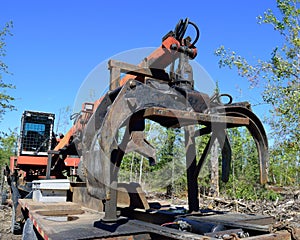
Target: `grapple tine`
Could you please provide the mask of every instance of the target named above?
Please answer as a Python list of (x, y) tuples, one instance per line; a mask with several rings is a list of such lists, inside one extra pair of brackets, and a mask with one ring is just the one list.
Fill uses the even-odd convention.
[(231, 146), (225, 129), (222, 134), (223, 135), (217, 134), (217, 138), (219, 143), (221, 147), (222, 159), (222, 181), (224, 182), (228, 182), (229, 178), (231, 165), (232, 155)]
[(263, 126), (260, 120), (259, 119), (252, 111), (245, 107), (241, 106), (225, 106), (226, 115), (231, 116), (244, 117), (249, 119), (249, 125), (247, 125), (247, 128), (254, 140), (257, 148), (259, 160), (260, 170), (260, 183), (263, 184), (267, 183), (268, 179), (268, 162), (269, 158), (268, 149), (268, 145), (267, 136)]

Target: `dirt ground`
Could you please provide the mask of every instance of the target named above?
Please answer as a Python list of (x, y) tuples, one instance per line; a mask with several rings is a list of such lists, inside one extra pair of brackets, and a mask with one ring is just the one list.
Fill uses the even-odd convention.
[(23, 236), (19, 235), (15, 235), (11, 233), (11, 207), (7, 205), (0, 205), (0, 239), (3, 240), (21, 240)]

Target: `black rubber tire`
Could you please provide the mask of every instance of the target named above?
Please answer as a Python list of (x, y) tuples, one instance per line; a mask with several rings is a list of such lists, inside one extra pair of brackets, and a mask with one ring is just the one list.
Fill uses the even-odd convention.
[(32, 222), (30, 218), (28, 218), (25, 222), (24, 227), (23, 225), (22, 240), (38, 240), (38, 238), (34, 230), (34, 227)]
[(3, 192), (1, 195), (1, 205), (3, 205), (7, 204), (7, 200), (8, 196), (6, 192)]
[(20, 235), (22, 233), (22, 229), (20, 223), (16, 221), (16, 212), (14, 204), (12, 207), (11, 227), (11, 232), (16, 235)]

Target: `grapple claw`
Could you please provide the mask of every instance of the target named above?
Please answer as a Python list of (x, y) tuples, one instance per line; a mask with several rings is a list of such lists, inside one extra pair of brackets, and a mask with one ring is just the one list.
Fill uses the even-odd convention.
[(258, 156), (258, 160), (260, 167), (260, 180), (261, 184), (267, 183), (268, 179), (268, 162), (269, 158), (268, 147), (268, 142), (266, 133), (262, 124), (258, 117), (247, 107), (243, 106), (240, 106), (237, 104), (233, 105), (229, 105), (221, 107), (217, 109), (221, 114), (226, 114), (226, 116), (241, 117), (249, 119), (249, 124), (245, 125), (253, 138), (255, 142), (257, 148)]

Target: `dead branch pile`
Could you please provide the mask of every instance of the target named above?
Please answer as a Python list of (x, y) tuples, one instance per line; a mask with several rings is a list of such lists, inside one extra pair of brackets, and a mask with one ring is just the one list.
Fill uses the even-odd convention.
[(275, 218), (276, 220), (281, 221), (287, 220), (291, 222), (300, 223), (300, 199), (288, 199), (281, 200), (277, 199), (276, 201), (260, 200), (253, 201), (239, 200), (227, 200), (223, 198), (214, 197), (202, 196), (201, 201), (201, 205), (204, 209), (205, 207), (216, 210), (223, 211), (237, 212), (249, 214), (259, 214), (271, 216)]
[[(276, 201), (263, 200), (259, 200), (253, 201), (240, 199), (238, 200), (231, 200), (220, 197), (212, 197), (201, 195), (200, 198), (200, 209), (210, 209), (218, 211), (232, 212), (236, 212), (248, 214), (258, 214), (270, 216), (274, 217), (278, 221), (284, 221), (286, 220), (295, 223), (300, 224), (300, 199), (287, 196), (282, 200), (276, 199)], [(167, 196), (161, 193), (150, 193), (147, 197), (149, 201), (168, 201), (172, 205), (180, 205), (187, 206), (187, 201), (180, 198), (173, 197)]]

